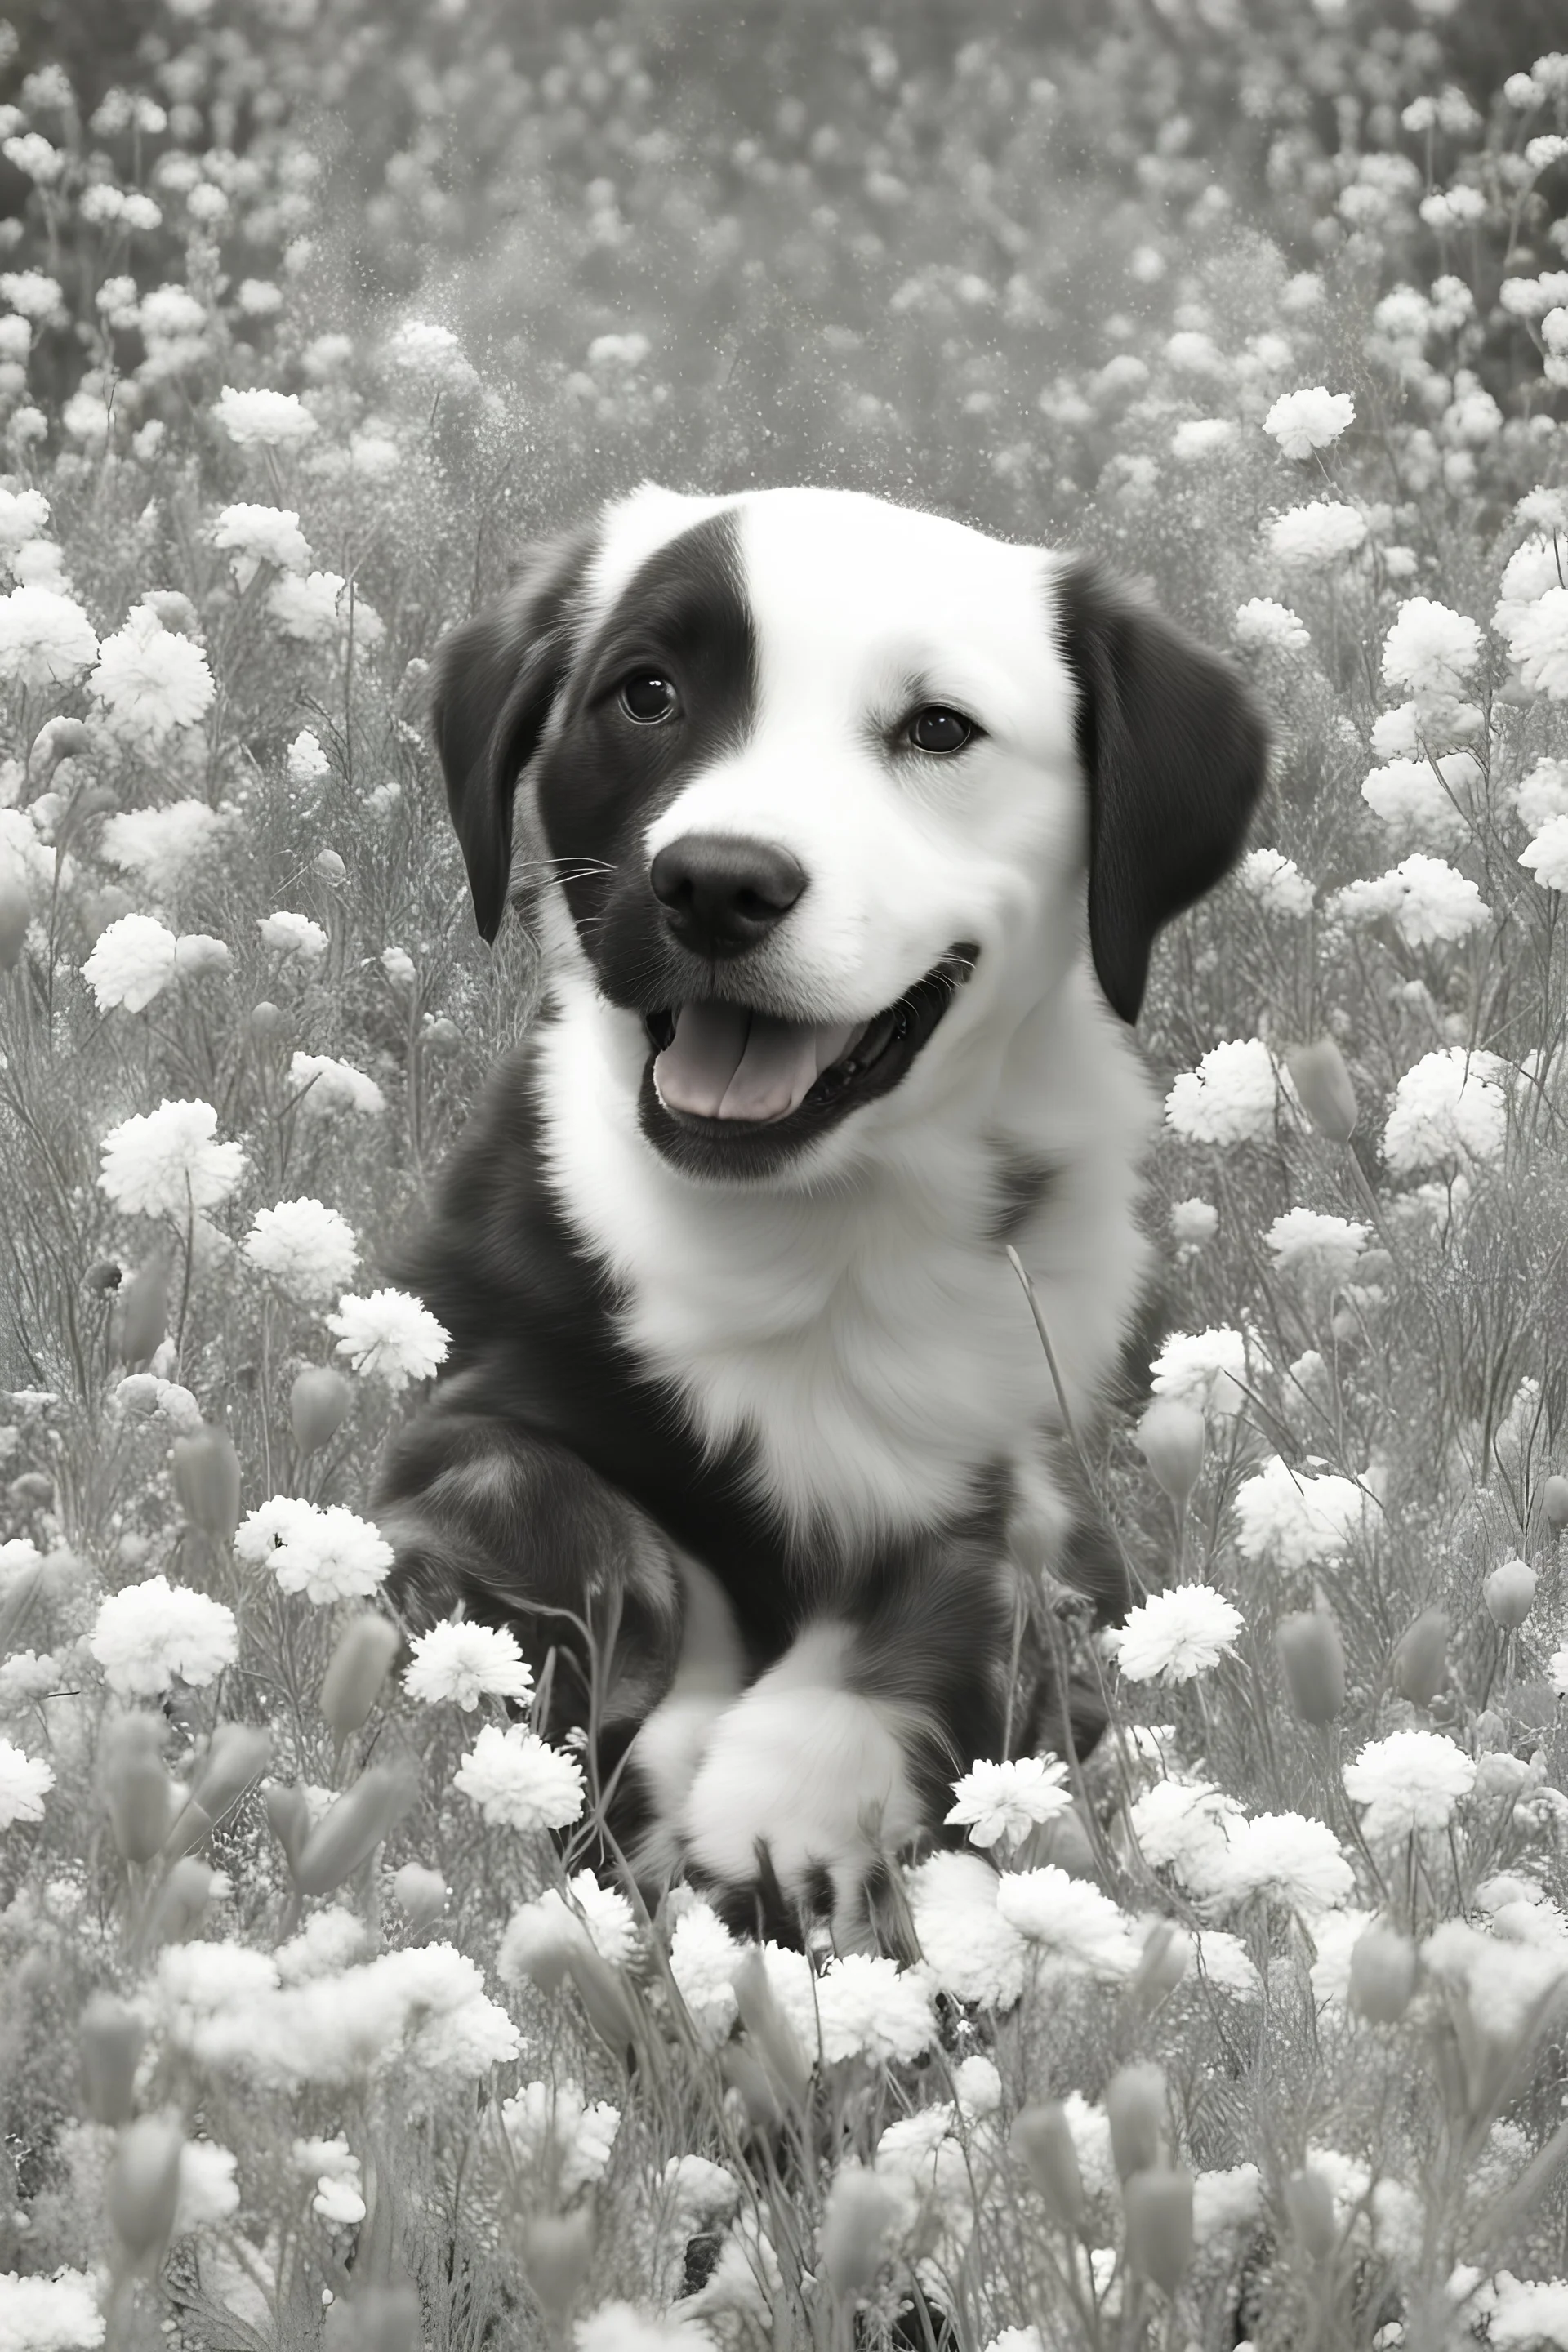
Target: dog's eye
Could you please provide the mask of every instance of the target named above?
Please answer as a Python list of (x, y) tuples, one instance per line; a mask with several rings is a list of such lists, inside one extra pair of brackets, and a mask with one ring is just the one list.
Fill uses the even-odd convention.
[(658, 724), (673, 715), (678, 706), (678, 698), (672, 683), (660, 671), (649, 670), (631, 673), (622, 683), (619, 689), (619, 698), (622, 709), (634, 721), (645, 725)]
[(917, 711), (908, 721), (904, 731), (907, 741), (917, 750), (931, 754), (949, 754), (963, 749), (972, 739), (976, 731), (973, 722), (957, 711), (943, 706), (928, 706)]

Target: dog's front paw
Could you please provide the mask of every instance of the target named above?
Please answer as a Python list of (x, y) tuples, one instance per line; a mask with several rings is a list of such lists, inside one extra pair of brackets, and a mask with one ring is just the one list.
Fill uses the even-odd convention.
[(924, 1810), (913, 1782), (900, 1710), (846, 1689), (836, 1673), (845, 1644), (837, 1629), (815, 1629), (719, 1718), (688, 1796), (684, 1830), (689, 1868), (734, 1928), (796, 1940), (803, 1916), (826, 1918), (839, 1949), (862, 1949), (901, 1941), (890, 1912), (888, 1860), (922, 1827)]

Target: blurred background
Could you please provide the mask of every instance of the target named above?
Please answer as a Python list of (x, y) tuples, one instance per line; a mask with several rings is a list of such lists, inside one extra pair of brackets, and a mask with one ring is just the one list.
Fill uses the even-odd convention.
[[(1194, 311), (1223, 347), (1277, 320), (1282, 287), (1366, 226), (1336, 206), (1363, 157), (1409, 144), (1398, 118), (1412, 97), (1442, 85), (1486, 113), (1506, 76), (1565, 34), (1555, 0), (1469, 8), (1421, 0), (919, 0), (846, 6), (843, 0), (626, 0), (617, 10), (541, 0), (40, 0), (14, 13), (16, 76), (63, 66), (83, 115), (119, 84), (162, 91), (179, 142), (267, 181), (265, 199), (237, 209), (225, 265), (266, 275), (290, 236), (289, 201), (310, 224), (310, 255), (289, 286), (315, 328), (355, 335), (411, 311), (456, 328), (490, 389), (492, 434), (481, 462), (480, 533), (495, 539), (565, 520), (590, 498), (650, 475), (692, 488), (809, 478), (914, 497), (1002, 531), (1089, 535), (1125, 553), (1115, 513), (1088, 509), (1117, 449), (1117, 405), (1085, 381), (1110, 362), (1154, 350)], [(1179, 568), (1185, 528), (1178, 509), (1137, 516), (1138, 569)], [(19, 214), (28, 184), (0, 162), (0, 215)]]

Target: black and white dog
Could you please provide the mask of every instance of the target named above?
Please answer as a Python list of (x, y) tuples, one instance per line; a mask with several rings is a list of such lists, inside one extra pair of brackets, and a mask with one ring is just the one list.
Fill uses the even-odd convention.
[(684, 1865), (740, 1920), (816, 1907), (845, 1945), (867, 1940), (885, 1855), (942, 1821), (951, 1779), (975, 1759), (1095, 1736), (1096, 1704), (1042, 1633), (1042, 1592), (1076, 1584), (1102, 1622), (1126, 1606), (1113, 1551), (1083, 1537), (1057, 1391), (1005, 1243), (1032, 1275), (1069, 1412), (1081, 1430), (1103, 1408), (1146, 1266), (1136, 1178), (1152, 1100), (1131, 1036), (1156, 931), (1229, 867), (1264, 778), (1265, 730), (1228, 667), (1091, 566), (854, 493), (796, 488), (697, 499), (647, 487), (527, 559), (500, 605), (453, 631), (437, 653), (434, 727), (481, 932), (494, 939), (512, 889), (514, 812), (547, 972), (542, 1017), (499, 1071), (443, 1174), (433, 1214), (395, 1270), (451, 1330), (452, 1360), (384, 1463), (374, 1515), (397, 1549), (401, 1603), (425, 1622), (455, 1609), (514, 1626), (539, 1670), (553, 1648), (551, 1728), (588, 1724), (620, 1779), (622, 1834), (649, 1880)]

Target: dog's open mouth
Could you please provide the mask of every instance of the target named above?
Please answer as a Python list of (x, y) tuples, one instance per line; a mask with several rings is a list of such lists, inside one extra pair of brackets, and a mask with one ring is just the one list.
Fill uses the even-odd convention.
[(734, 1122), (741, 1128), (777, 1125), (797, 1112), (847, 1106), (857, 1093), (886, 1092), (908, 1066), (942, 1017), (956, 988), (970, 979), (979, 950), (961, 942), (900, 999), (868, 1020), (844, 1024), (795, 1019), (716, 999), (696, 999), (644, 1016), (653, 1048), (652, 1085), (664, 1109), (683, 1120)]

